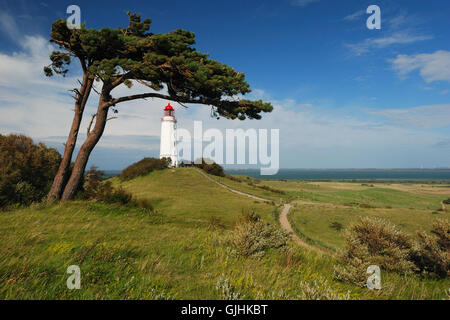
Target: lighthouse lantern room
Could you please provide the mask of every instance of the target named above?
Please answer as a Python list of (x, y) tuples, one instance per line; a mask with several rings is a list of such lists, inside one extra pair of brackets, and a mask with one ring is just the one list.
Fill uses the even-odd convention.
[(161, 119), (161, 130), (160, 153), (160, 158), (166, 157), (171, 158), (171, 166), (176, 167), (178, 166), (178, 155), (176, 145), (176, 125), (177, 121), (174, 114), (174, 109), (169, 103), (164, 109), (164, 115)]

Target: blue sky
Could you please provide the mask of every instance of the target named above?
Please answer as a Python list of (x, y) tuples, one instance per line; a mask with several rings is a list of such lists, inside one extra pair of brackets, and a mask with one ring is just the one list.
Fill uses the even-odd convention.
[[(287, 168), (347, 168), (450, 167), (450, 1), (360, 1), (308, 0), (262, 1), (0, 1), (0, 112), (0, 133), (21, 132), (60, 149), (71, 120), (71, 100), (67, 90), (74, 87), (79, 71), (76, 66), (66, 79), (46, 79), (41, 71), (51, 48), (47, 41), (52, 20), (67, 17), (66, 9), (69, 4), (80, 5), (82, 22), (93, 28), (123, 26), (127, 23), (126, 10), (134, 11), (152, 19), (151, 32), (167, 32), (179, 27), (196, 33), (196, 48), (246, 74), (246, 78), (253, 89), (252, 97), (271, 101), (276, 109), (260, 121), (246, 121), (214, 120), (209, 118), (209, 108), (193, 105), (188, 111), (176, 106), (180, 126), (191, 129), (193, 120), (203, 120), (206, 127), (229, 128), (280, 128), (280, 164)], [(93, 153), (91, 163), (106, 169), (119, 169), (145, 156), (158, 155), (159, 119), (164, 101), (135, 101), (120, 107), (119, 118), (109, 124), (98, 150)], [(381, 8), (381, 30), (369, 30), (366, 26), (366, 8), (373, 3)], [(95, 110), (95, 97), (89, 101), (88, 115)]]

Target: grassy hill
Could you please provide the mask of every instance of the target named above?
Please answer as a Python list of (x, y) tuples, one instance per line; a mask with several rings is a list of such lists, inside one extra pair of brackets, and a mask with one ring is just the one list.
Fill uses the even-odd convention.
[(272, 214), (274, 210), (274, 206), (242, 197), (228, 191), (206, 179), (194, 168), (178, 168), (156, 171), (152, 172), (150, 175), (136, 178), (130, 181), (121, 182), (118, 178), (111, 179), (114, 186), (121, 186), (138, 198), (144, 198), (150, 200), (150, 202), (167, 216), (177, 220), (177, 222), (184, 224), (201, 224), (206, 225), (212, 216), (218, 217), (229, 227), (243, 211), (255, 210), (267, 221), (273, 221)]
[[(149, 199), (157, 211), (150, 213), (141, 209), (83, 201), (74, 201), (47, 206), (39, 204), (26, 208), (0, 213), (0, 299), (226, 299), (232, 296), (249, 299), (318, 298), (344, 298), (349, 290), (349, 297), (354, 299), (445, 298), (445, 291), (450, 285), (449, 280), (435, 280), (414, 276), (406, 278), (393, 274), (383, 274), (383, 290), (375, 292), (333, 280), (333, 269), (335, 258), (304, 250), (290, 242), (286, 249), (269, 249), (262, 258), (249, 258), (233, 255), (227, 239), (242, 212), (256, 211), (267, 222), (275, 225), (278, 208), (272, 204), (259, 202), (230, 192), (205, 178), (193, 168), (158, 170), (147, 176), (121, 183), (117, 178), (112, 179), (114, 185), (120, 185), (137, 197)], [(81, 290), (68, 290), (66, 268), (73, 263), (81, 267)], [(235, 182), (247, 192), (279, 199), (281, 195), (251, 185)]]

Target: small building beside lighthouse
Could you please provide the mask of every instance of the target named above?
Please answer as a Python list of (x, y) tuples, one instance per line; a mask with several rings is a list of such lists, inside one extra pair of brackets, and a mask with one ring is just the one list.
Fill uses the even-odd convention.
[(160, 158), (166, 157), (171, 158), (171, 166), (176, 167), (178, 166), (178, 154), (176, 146), (176, 125), (177, 121), (174, 114), (174, 109), (169, 103), (164, 109), (164, 115), (161, 119), (161, 130), (160, 153)]

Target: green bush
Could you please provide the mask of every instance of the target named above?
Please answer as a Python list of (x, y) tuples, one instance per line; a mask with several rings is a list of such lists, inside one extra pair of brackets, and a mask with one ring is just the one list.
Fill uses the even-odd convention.
[(224, 229), (225, 227), (225, 226), (222, 222), (221, 218), (211, 215), (208, 220), (208, 228), (209, 230), (213, 230)]
[(450, 226), (448, 220), (444, 219), (437, 219), (434, 223), (430, 234), (423, 232), (418, 233), (418, 240), (412, 251), (412, 259), (421, 272), (432, 273), (444, 278), (450, 276)]
[(261, 220), (261, 216), (258, 214), (253, 210), (250, 211), (244, 210), (241, 213), (241, 214), (238, 219), (238, 223), (242, 224), (251, 223), (255, 223)]
[(40, 201), (48, 192), (61, 160), (61, 156), (56, 149), (48, 148), (44, 143), (35, 144), (32, 139), (23, 135), (17, 135), (13, 134), (4, 136), (0, 134), (0, 207), (4, 207), (11, 204), (17, 204), (28, 205), (34, 202)]
[(95, 200), (106, 203), (115, 203), (125, 205), (129, 205), (133, 198), (131, 194), (127, 192), (122, 188), (115, 189), (112, 185), (110, 181), (106, 181), (98, 187), (94, 197)]
[(248, 182), (249, 187), (250, 186), (259, 188), (263, 190), (275, 193), (282, 194), (282, 195), (286, 194), (285, 191), (273, 188), (269, 186), (263, 185), (257, 185), (260, 183), (259, 180), (255, 180), (254, 182)]
[(195, 162), (195, 166), (201, 169), (207, 173), (213, 175), (218, 176), (225, 177), (224, 169), (220, 165), (209, 159), (206, 159), (202, 158), (201, 163), (197, 164), (197, 163), (201, 161), (197, 160)]
[(335, 221), (330, 224), (330, 228), (331, 228), (337, 231), (341, 231), (344, 227), (342, 224), (342, 223)]
[(211, 163), (213, 164), (205, 164), (202, 169), (207, 173), (212, 175), (224, 177), (225, 176), (223, 167), (215, 163)]
[(229, 278), (227, 278), (222, 274), (217, 281), (216, 285), (216, 289), (220, 295), (222, 299), (227, 300), (240, 300), (246, 297), (237, 291), (236, 290), (231, 284)]
[(83, 189), (83, 194), (85, 198), (90, 199), (95, 199), (99, 190), (100, 187), (103, 180), (104, 172), (99, 170), (96, 166), (92, 166), (86, 174), (84, 178)]
[(133, 202), (134, 205), (140, 208), (143, 208), (152, 211), (154, 211), (154, 208), (152, 204), (149, 200), (141, 198), (139, 199), (134, 199)]
[(443, 278), (450, 276), (450, 226), (447, 219), (437, 219), (434, 223), (430, 234), (423, 232), (417, 233), (417, 240), (403, 233), (391, 224), (380, 219), (360, 218), (362, 219), (344, 232), (347, 245), (345, 250), (341, 255), (341, 264), (335, 268), (335, 277), (340, 280), (364, 286), (367, 277), (366, 270), (369, 265), (377, 265), (384, 270), (404, 274), (419, 272), (433, 274)]
[(145, 158), (125, 168), (122, 172), (118, 177), (122, 180), (129, 180), (139, 176), (143, 176), (148, 174), (155, 170), (161, 170), (169, 167), (171, 163), (171, 158), (164, 158), (160, 159), (154, 158)]
[(135, 199), (132, 194), (128, 192), (121, 187), (117, 188), (113, 187), (110, 181), (101, 181), (102, 172), (93, 167), (89, 171), (86, 177), (85, 183), (84, 198), (87, 199), (110, 204), (117, 204), (130, 207), (141, 208), (154, 212), (154, 207), (150, 201), (146, 199)]
[(241, 256), (248, 257), (252, 256), (261, 257), (264, 255), (266, 250), (280, 248), (286, 246), (288, 239), (288, 237), (283, 230), (270, 224), (265, 223), (258, 218), (260, 217), (252, 213), (253, 214), (244, 215), (238, 224), (233, 229), (230, 240), (237, 254)]
[(242, 183), (242, 180), (238, 178), (231, 175), (225, 175), (226, 178), (233, 181), (240, 183)]
[(381, 219), (364, 217), (360, 219), (357, 223), (352, 224), (348, 229), (344, 231), (344, 235), (346, 242), (346, 247), (340, 256), (342, 263), (335, 268), (335, 277), (340, 280), (363, 286), (365, 285), (367, 267), (370, 265), (378, 265), (381, 269), (402, 274), (408, 274), (416, 270), (414, 263), (410, 260), (410, 256), (413, 243), (410, 237), (399, 230), (393, 225), (388, 222)]

